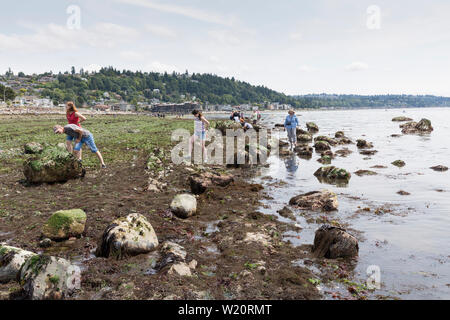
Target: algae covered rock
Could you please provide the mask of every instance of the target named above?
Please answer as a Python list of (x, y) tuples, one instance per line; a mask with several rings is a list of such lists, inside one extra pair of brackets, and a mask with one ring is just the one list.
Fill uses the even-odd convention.
[(190, 194), (181, 194), (176, 196), (175, 197), (171, 203), (170, 208), (173, 213), (178, 217), (184, 219), (194, 215), (197, 211), (197, 202), (196, 197)]
[(20, 269), (24, 262), (29, 258), (35, 254), (32, 252), (26, 251), (19, 248), (12, 247), (4, 245), (0, 245), (0, 283), (6, 283), (10, 281), (15, 280)]
[(310, 133), (315, 133), (319, 132), (319, 127), (313, 122), (310, 122), (306, 123), (307, 128)]
[(337, 138), (337, 139), (345, 137), (345, 135), (343, 131), (337, 131), (335, 134), (335, 138)]
[(405, 166), (407, 164), (403, 161), (401, 160), (397, 160), (391, 163), (391, 164), (400, 168)]
[(322, 157), (316, 161), (320, 162), (319, 163), (327, 165), (327, 164), (331, 164), (332, 158), (331, 156), (327, 155), (322, 155)]
[(369, 170), (359, 170), (355, 172), (355, 174), (361, 177), (364, 176), (370, 176), (377, 175), (377, 173), (373, 171)]
[(45, 225), (43, 226), (42, 233), (45, 237), (55, 241), (63, 240), (67, 239), (71, 237), (77, 237), (81, 236), (84, 231), (87, 217), (85, 212), (80, 209), (75, 209), (71, 210), (63, 210), (55, 212), (49, 219)]
[(373, 144), (366, 141), (367, 140), (362, 139), (358, 139), (357, 142), (357, 147), (361, 149), (362, 149), (369, 148), (367, 149), (373, 148)]
[(434, 129), (431, 124), (431, 121), (427, 119), (422, 119), (417, 123), (413, 122), (407, 123), (404, 125), (400, 126), (402, 129), (402, 133), (405, 134), (424, 134), (431, 133)]
[(124, 217), (114, 220), (105, 230), (102, 236), (96, 252), (96, 256), (109, 258), (108, 257), (112, 256), (119, 259), (128, 256), (132, 256), (152, 252), (159, 244), (158, 239), (152, 226), (143, 215), (135, 213)]
[(74, 156), (64, 149), (62, 149), (57, 146), (49, 146), (44, 148), (42, 152), (25, 161), (24, 166), (24, 174), (28, 183), (46, 183), (65, 182), (71, 179), (75, 179), (84, 176), (85, 172), (80, 162), (77, 161)]
[(309, 159), (312, 157), (314, 149), (310, 146), (297, 146), (294, 150), (300, 158)]
[(302, 194), (292, 198), (289, 203), (290, 205), (295, 206), (301, 209), (304, 209), (318, 211), (333, 211), (338, 209), (338, 203), (337, 196), (334, 192), (327, 190), (321, 191), (315, 191), (304, 194)]
[(322, 167), (317, 170), (314, 174), (319, 180), (319, 181), (324, 182), (331, 184), (344, 184), (348, 183), (351, 177), (350, 173), (344, 169), (338, 168), (333, 166), (329, 166), (327, 167)]
[(225, 187), (229, 185), (234, 181), (234, 177), (232, 175), (216, 173), (208, 172), (201, 174), (196, 174), (192, 175), (189, 179), (192, 193), (197, 194), (201, 194), (205, 192), (209, 188), (214, 186)]
[(326, 136), (319, 136), (314, 139), (315, 142), (321, 141), (325, 141), (329, 143), (329, 144), (333, 146), (337, 145), (338, 141), (330, 137)]
[(44, 149), (44, 148), (42, 145), (42, 144), (35, 142), (29, 142), (24, 145), (24, 150), (25, 154), (37, 154), (41, 153)]
[(351, 258), (357, 256), (359, 249), (358, 240), (353, 236), (346, 232), (344, 229), (327, 225), (323, 225), (316, 231), (315, 235), (314, 244), (312, 250), (313, 253), (316, 258), (325, 258), (329, 259), (346, 258)]
[(81, 271), (79, 267), (73, 265), (67, 260), (60, 258), (43, 255), (32, 255), (22, 266), (18, 278), (24, 292), (26, 298), (33, 300), (58, 300), (66, 298), (80, 288), (81, 276)]
[(391, 120), (394, 122), (403, 122), (412, 121), (413, 119), (403, 116), (398, 116), (400, 117), (395, 117)]
[(300, 143), (305, 143), (312, 142), (313, 138), (312, 135), (308, 134), (301, 134), (297, 136), (297, 141)]
[(331, 148), (330, 144), (326, 141), (325, 141), (320, 140), (315, 143), (314, 147), (317, 152), (320, 152), (330, 150)]

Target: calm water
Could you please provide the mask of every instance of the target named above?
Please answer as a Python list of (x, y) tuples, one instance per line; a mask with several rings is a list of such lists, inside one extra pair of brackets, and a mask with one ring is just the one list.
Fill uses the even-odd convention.
[[(372, 142), (378, 153), (368, 159), (359, 153), (355, 145), (334, 147), (333, 152), (347, 146), (353, 153), (346, 158), (336, 157), (332, 165), (346, 169), (352, 173), (360, 169), (374, 170), (379, 175), (359, 177), (353, 173), (350, 183), (344, 188), (320, 183), (312, 174), (322, 165), (316, 161), (320, 156), (315, 154), (311, 160), (300, 159), (296, 156), (283, 160), (273, 156), (269, 159), (270, 167), (263, 169), (257, 181), (264, 184), (274, 200), (265, 200), (268, 209), (260, 208), (263, 213), (275, 215), (281, 220), (293, 222), (279, 216), (276, 211), (287, 205), (290, 198), (302, 193), (326, 188), (337, 192), (339, 200), (339, 211), (330, 215), (350, 224), (350, 228), (360, 231), (363, 239), (360, 243), (360, 253), (356, 270), (356, 280), (365, 284), (367, 277), (366, 272), (368, 265), (380, 266), (382, 288), (373, 293), (408, 299), (450, 299), (450, 172), (436, 172), (428, 168), (437, 165), (450, 166), (450, 108), (428, 108), (424, 109), (371, 110), (298, 112), (303, 129), (307, 121), (317, 122), (321, 135), (334, 135), (335, 131), (342, 130), (354, 141), (359, 138)], [(417, 121), (423, 118), (431, 119), (435, 131), (428, 136), (405, 135), (394, 139), (391, 134), (400, 134), (399, 123), (390, 121), (396, 116), (407, 116)], [(307, 223), (301, 216), (296, 220), (304, 229), (297, 234), (289, 233), (284, 236), (295, 244), (312, 243), (317, 225)], [(264, 114), (265, 121), (271, 125), (284, 122), (285, 112)], [(358, 208), (388, 208), (392, 211), (377, 215), (374, 211), (355, 214)], [(269, 186), (261, 177), (270, 176), (288, 183), (282, 186)], [(405, 160), (406, 166), (400, 169), (390, 164), (397, 159)], [(411, 196), (401, 196), (396, 193), (401, 190), (409, 192)], [(376, 165), (387, 165), (388, 169), (370, 169)], [(281, 136), (285, 137), (287, 133), (281, 132)]]

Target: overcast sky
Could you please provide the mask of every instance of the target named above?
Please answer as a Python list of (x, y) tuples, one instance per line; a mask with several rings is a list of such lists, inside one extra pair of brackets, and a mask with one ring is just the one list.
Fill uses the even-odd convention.
[[(31, 1), (15, 0), (2, 3), (2, 17), (0, 21), (0, 74), (10, 67), (16, 72), (34, 73), (69, 70), (71, 66), (93, 70), (110, 65), (120, 69), (151, 71), (167, 71), (211, 73), (237, 78), (257, 85), (261, 84), (288, 94), (328, 93), (381, 94), (389, 93), (450, 95), (450, 0), (372, 0), (264, 0), (49, 0)], [(80, 10), (78, 15), (71, 5), (77, 6)]]

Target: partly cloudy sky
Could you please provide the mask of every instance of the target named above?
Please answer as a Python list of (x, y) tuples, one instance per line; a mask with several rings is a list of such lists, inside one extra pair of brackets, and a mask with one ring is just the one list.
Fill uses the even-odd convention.
[(0, 74), (10, 67), (16, 72), (34, 73), (69, 70), (71, 66), (92, 70), (105, 66), (112, 66), (122, 69), (163, 72), (167, 71), (211, 73), (235, 78), (290, 94), (329, 93), (382, 94), (390, 93), (450, 95), (449, 77), (450, 65), (450, 0), (370, 0), (279, 0), (275, 1), (243, 0), (47, 0), (34, 1), (15, 0), (2, 4), (2, 18), (0, 22)]

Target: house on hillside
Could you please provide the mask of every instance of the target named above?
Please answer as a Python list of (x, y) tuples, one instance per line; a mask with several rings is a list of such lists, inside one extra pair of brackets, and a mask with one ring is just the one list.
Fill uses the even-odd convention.
[(167, 103), (154, 105), (151, 109), (152, 112), (161, 113), (189, 113), (196, 109), (198, 110), (202, 110), (202, 108), (200, 104), (191, 102), (184, 102), (186, 103), (175, 104)]
[(93, 107), (93, 110), (100, 111), (109, 111), (111, 110), (111, 106), (107, 105), (98, 104)]
[(115, 104), (111, 106), (111, 110), (116, 111), (129, 112), (136, 111), (136, 107), (128, 103), (124, 102), (120, 102), (120, 103)]

